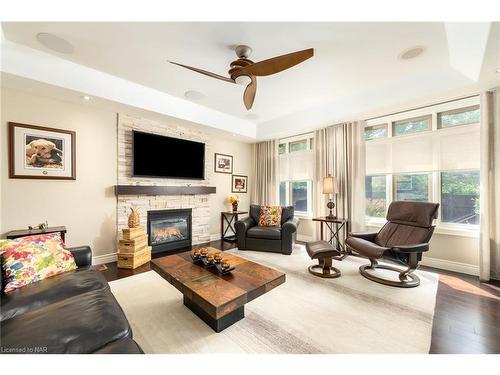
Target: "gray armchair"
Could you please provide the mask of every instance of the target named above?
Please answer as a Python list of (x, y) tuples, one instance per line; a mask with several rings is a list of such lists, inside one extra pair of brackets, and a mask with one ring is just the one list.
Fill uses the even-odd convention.
[(293, 245), (295, 241), (299, 219), (294, 216), (294, 210), (293, 206), (288, 206), (282, 207), (281, 227), (262, 227), (257, 225), (260, 214), (260, 205), (250, 205), (250, 216), (235, 223), (238, 248), (241, 250), (255, 250), (282, 253), (289, 255), (292, 253)]

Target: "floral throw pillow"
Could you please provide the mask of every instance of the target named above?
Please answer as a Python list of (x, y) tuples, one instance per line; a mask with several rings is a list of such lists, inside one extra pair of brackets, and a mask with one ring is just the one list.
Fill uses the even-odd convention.
[(279, 206), (267, 206), (267, 205), (260, 208), (259, 226), (268, 227), (281, 227), (281, 214), (282, 208)]
[(16, 289), (21, 288), (27, 285), (77, 268), (75, 261), (70, 251), (66, 250), (59, 234), (48, 234), (44, 235), (25, 237), (3, 245), (2, 250), (2, 265), (5, 285), (4, 292), (7, 293)]

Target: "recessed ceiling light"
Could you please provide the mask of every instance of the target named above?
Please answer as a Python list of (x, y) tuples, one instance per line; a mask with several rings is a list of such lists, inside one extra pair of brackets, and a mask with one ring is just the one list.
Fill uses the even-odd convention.
[(250, 120), (255, 120), (259, 118), (259, 115), (258, 115), (254, 113), (247, 113), (246, 115), (245, 113), (245, 118), (246, 118)]
[(405, 60), (409, 60), (417, 57), (422, 54), (425, 50), (426, 49), (422, 46), (415, 46), (405, 50), (399, 54), (399, 59)]
[(89, 101), (91, 100), (91, 97), (87, 95), (82, 95), (81, 98), (82, 100)]
[(193, 90), (189, 90), (184, 93), (184, 96), (188, 99), (197, 101), (205, 98), (205, 95), (202, 93), (198, 91)]
[(66, 54), (70, 54), (74, 52), (74, 48), (73, 45), (64, 39), (53, 34), (41, 32), (36, 35), (37, 40), (45, 47), (56, 52)]

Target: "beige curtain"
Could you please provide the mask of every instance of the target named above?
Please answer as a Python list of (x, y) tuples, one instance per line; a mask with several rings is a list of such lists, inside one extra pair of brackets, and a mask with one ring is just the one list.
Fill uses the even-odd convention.
[(335, 204), (335, 214), (340, 218), (346, 218), (349, 222), (349, 231), (356, 231), (364, 230), (365, 190), (364, 182), (365, 176), (365, 143), (362, 136), (363, 132), (363, 122), (349, 122), (336, 125), (315, 131), (314, 146), (314, 187), (314, 216), (325, 216), (328, 211), (326, 204), (329, 197), (322, 192), (323, 177), (329, 174), (337, 177), (339, 193), (332, 197)]
[(262, 205), (264, 204), (277, 205), (277, 185), (276, 181), (278, 174), (278, 157), (277, 142), (274, 140), (252, 144), (252, 180), (251, 203)]
[(481, 143), (480, 152), (481, 170), (480, 213), (481, 220), (480, 227), (480, 279), (485, 282), (491, 278), (496, 279), (500, 279), (500, 93), (498, 89), (493, 92), (486, 92), (481, 95)]

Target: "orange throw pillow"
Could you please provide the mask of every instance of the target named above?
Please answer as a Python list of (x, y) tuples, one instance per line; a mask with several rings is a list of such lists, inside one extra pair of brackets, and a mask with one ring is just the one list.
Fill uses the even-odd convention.
[(261, 206), (260, 212), (259, 221), (258, 225), (265, 227), (281, 227), (281, 218), (282, 208), (279, 206), (267, 206)]

